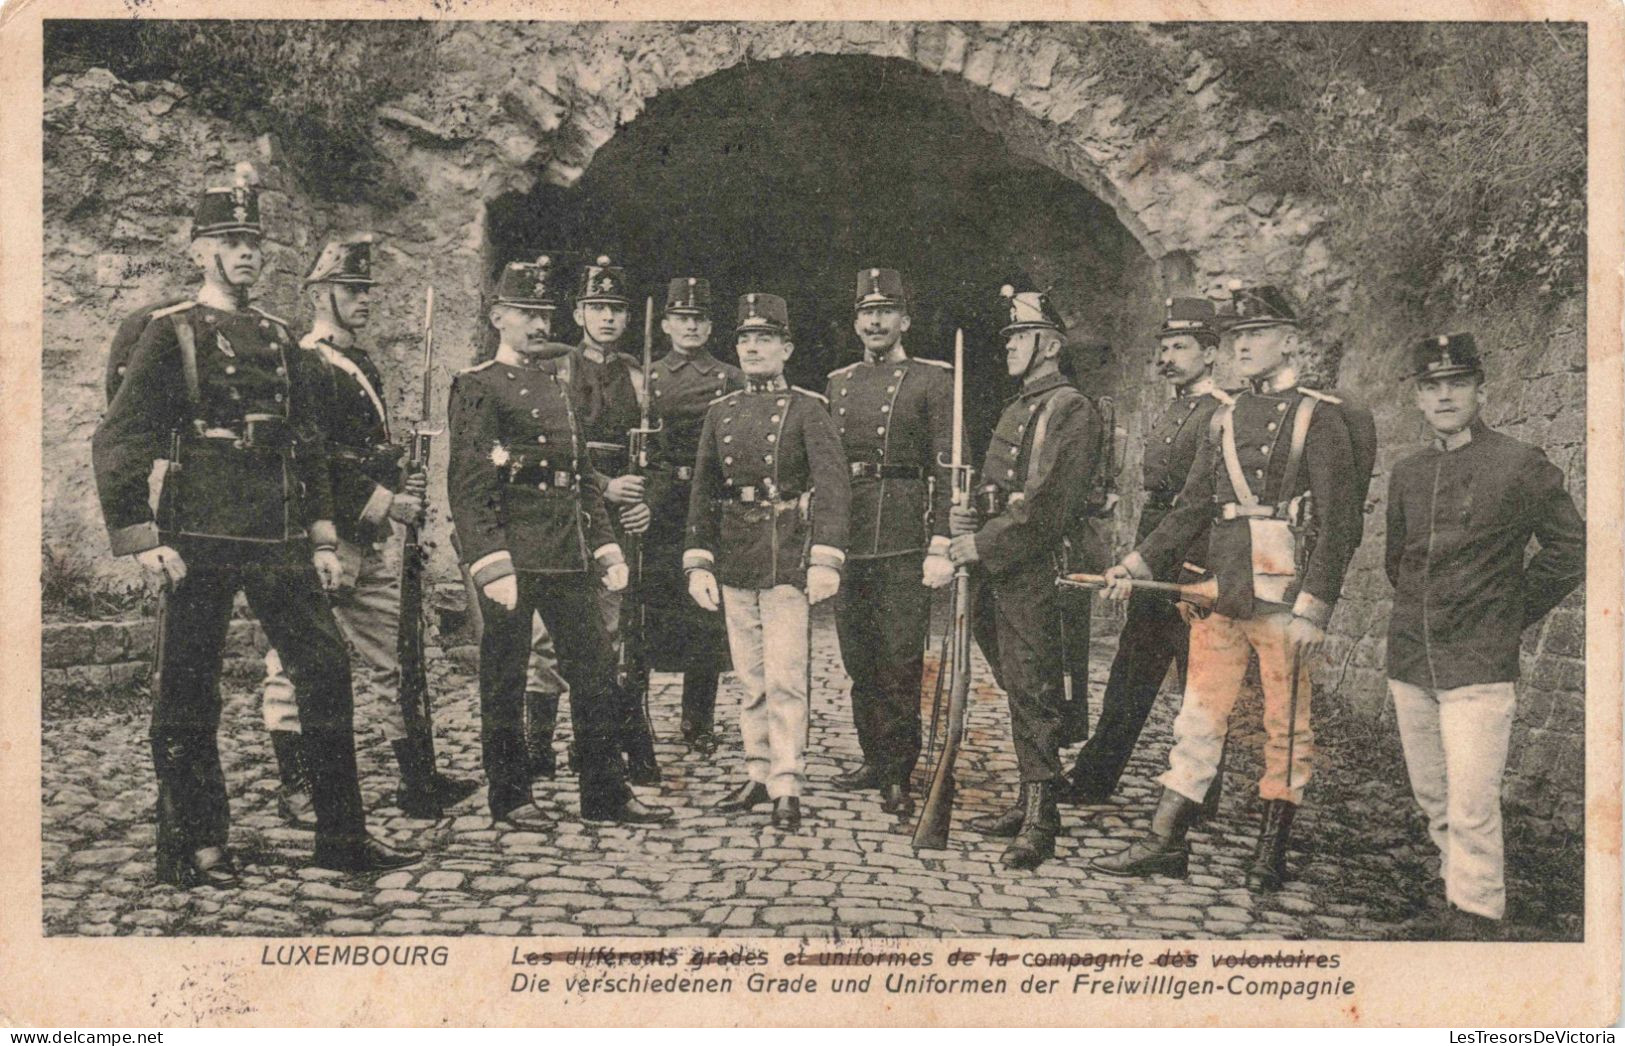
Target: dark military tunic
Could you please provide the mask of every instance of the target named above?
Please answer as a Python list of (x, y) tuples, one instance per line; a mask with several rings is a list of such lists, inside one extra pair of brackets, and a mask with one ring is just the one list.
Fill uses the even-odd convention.
[[(1361, 537), (1363, 517), (1352, 439), (1343, 415), (1334, 402), (1320, 402), (1312, 415), (1301, 465), (1293, 490), (1282, 490), (1296, 412), (1305, 396), (1328, 401), (1326, 394), (1293, 386), (1275, 389), (1257, 387), (1237, 393), (1231, 411), (1239, 463), (1246, 482), (1260, 504), (1282, 511), (1290, 500), (1311, 491), (1320, 534), (1287, 599), (1298, 591), (1313, 598), (1295, 609), (1324, 625), (1341, 591), (1344, 573)], [(1138, 550), (1147, 563), (1175, 561), (1211, 522), (1206, 565), (1217, 577), (1219, 591), (1216, 612), (1236, 619), (1283, 610), (1282, 604), (1260, 602), (1255, 609), (1252, 538), (1247, 518), (1223, 519), (1224, 506), (1240, 501), (1222, 457), (1220, 425), (1223, 415), (1216, 412), (1176, 504)]]
[[(1469, 443), (1451, 451), (1434, 444), (1394, 466), (1388, 490), (1386, 568), (1395, 592), (1387, 645), (1389, 677), (1434, 690), (1518, 679), (1521, 635), (1584, 581), (1584, 523), (1565, 489), (1563, 473), (1538, 449), (1474, 421)], [(1524, 563), (1530, 537), (1537, 541), (1540, 549)]]
[(952, 439), (952, 369), (945, 364), (908, 358), (899, 347), (889, 359), (858, 362), (830, 374), (827, 392), (848, 465), (853, 502), (846, 577), (837, 601), (836, 617), (843, 662), (852, 681), (853, 716), (865, 762), (876, 770), (882, 785), (905, 784), (918, 758), (920, 746), (920, 689), (930, 612), (930, 591), (922, 584), (921, 559), (933, 535), (945, 545), (952, 483), (948, 468)]
[(356, 347), (340, 347), (330, 341), (309, 335), (300, 343), (325, 363), (326, 392), (323, 425), (331, 458), (335, 521), (340, 537), (351, 543), (368, 547), (388, 537), (392, 531), (386, 518), (394, 492), (400, 487), (401, 448), (392, 444), (382, 375), (369, 353)]
[[(297, 348), (284, 322), (259, 310), (226, 311), (202, 304), (185, 303), (154, 314), (129, 359), (125, 379), (92, 440), (99, 494), (115, 554), (127, 554), (188, 539), (215, 539), (276, 545), (304, 536), (309, 523), (333, 518), (332, 491), (320, 421), (320, 364)], [(148, 477), (154, 460), (169, 459), (178, 448), (180, 460), (167, 473), (156, 519), (149, 506)], [(183, 326), (195, 346), (196, 398), (191, 394), (181, 344)], [(256, 418), (255, 446), (244, 443), (248, 418)]]
[(816, 564), (838, 567), (848, 540), (850, 492), (840, 440), (821, 395), (788, 386), (780, 379), (761, 388), (733, 392), (712, 403), (704, 419), (688, 513), (686, 564), (711, 563), (722, 585), (759, 589), (783, 585), (805, 587), (805, 570)]
[(1030, 382), (1006, 405), (992, 435), (977, 485), (985, 502), (991, 489), (994, 512), (985, 518), (974, 538), (983, 573), (983, 601), (976, 618), (976, 636), (1010, 702), (1014, 743), (1023, 783), (1051, 780), (1061, 776), (1059, 757), (1065, 711), (1064, 632), (1054, 578), (1066, 565), (1068, 536), (1078, 533), (1088, 497), (1087, 478), (1092, 475), (1104, 441), (1100, 416), (1093, 403), (1057, 373)]
[(652, 364), (645, 386), (651, 415), (660, 429), (654, 438), (646, 497), (652, 512), (651, 526), (644, 536), (643, 563), (647, 613), (645, 636), (651, 668), (684, 671), (683, 718), (687, 734), (708, 733), (713, 725), (717, 674), (727, 667), (726, 629), (721, 615), (701, 610), (688, 595), (682, 559), (692, 479), (706, 411), (712, 401), (745, 385), (743, 374), (737, 367), (723, 363), (703, 348), (693, 354), (675, 349)]
[[(161, 872), (193, 850), (227, 844), (230, 812), (217, 743), (221, 650), (237, 594), (243, 592), (295, 685), (320, 840), (350, 846), (365, 830), (355, 759), (349, 658), (308, 554), (307, 532), (322, 543), (333, 542), (331, 481), (320, 423), (320, 363), (297, 347), (283, 322), (258, 310), (228, 310), (187, 302), (153, 314), (129, 357), (124, 378), (93, 438), (93, 460), (101, 503), (115, 554), (139, 553), (166, 543), (180, 553), (189, 570), (167, 593), (162, 605), (150, 736), (159, 788), (157, 845)], [(148, 478), (157, 459), (170, 459), (156, 520), (149, 506)]]
[[(849, 466), (852, 494), (850, 559), (921, 552), (932, 534), (946, 537), (948, 508), (952, 491), (951, 477), (940, 462), (948, 460), (951, 449), (952, 371), (946, 364), (906, 357), (879, 363), (860, 361), (830, 374), (827, 395)], [(931, 478), (936, 478), (934, 497), (928, 496)]]
[(447, 490), (463, 557), (479, 587), (508, 573), (580, 574), (592, 571), (597, 551), (615, 543), (600, 490), (591, 474), (583, 431), (564, 383), (549, 368), (513, 366), (493, 360), (458, 374), (452, 384), (448, 417), (451, 439)]
[[(1084, 799), (1101, 800), (1114, 792), (1172, 663), (1183, 680), (1187, 670), (1189, 630), (1172, 601), (1155, 593), (1133, 593), (1102, 699), (1099, 720), (1087, 743), (1079, 750), (1072, 776), (1073, 789)], [(1189, 474), (1215, 411), (1232, 397), (1217, 389), (1173, 396), (1147, 433), (1142, 468), (1145, 499), (1137, 529), (1137, 540), (1143, 541), (1166, 515)], [(1204, 528), (1179, 557), (1150, 565), (1156, 578), (1168, 580), (1189, 576), (1186, 566), (1201, 567), (1208, 535)]]
[(607, 476), (621, 475), (626, 465), (625, 448), (628, 431), (639, 424), (641, 413), (637, 390), (633, 375), (638, 369), (637, 360), (624, 353), (604, 350), (585, 340), (568, 354), (545, 360), (540, 368), (559, 372), (572, 396), (582, 437), (586, 443), (601, 445), (593, 448), (593, 460), (598, 472)]
[[(618, 755), (612, 649), (598, 612), (595, 559), (620, 562), (599, 486), (590, 471), (586, 444), (568, 388), (551, 367), (517, 366), (493, 360), (457, 374), (450, 391), (448, 493), (462, 558), (480, 591), (484, 629), (481, 641), (480, 682), (483, 762), (490, 781), (488, 804), (496, 817), (530, 801), (530, 775), (524, 728), (524, 695), (534, 616), (539, 613), (559, 655), (560, 671), (571, 689), (571, 713), (576, 738), (583, 816), (593, 817), (618, 809), (628, 796)], [(510, 612), (482, 595), (487, 583), (517, 573), (518, 604)]]
[(166, 310), (189, 299), (182, 297), (175, 297), (140, 307), (125, 317), (117, 329), (109, 349), (105, 381), (107, 402), (111, 403), (127, 371), (129, 358), (155, 313)]

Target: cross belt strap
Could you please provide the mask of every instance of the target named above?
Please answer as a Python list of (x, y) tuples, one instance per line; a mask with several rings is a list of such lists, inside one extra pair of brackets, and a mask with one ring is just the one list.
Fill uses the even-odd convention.
[(1285, 469), (1281, 491), (1283, 505), (1294, 496), (1295, 486), (1305, 452), (1308, 430), (1319, 401), (1311, 396), (1303, 396), (1298, 405), (1295, 415), (1287, 463)]
[(1240, 504), (1248, 506), (1256, 506), (1258, 502), (1257, 496), (1252, 490), (1246, 480), (1244, 471), (1240, 463), (1235, 441), (1233, 414), (1233, 408), (1228, 405), (1221, 408), (1219, 422), (1222, 458), (1234, 491)]

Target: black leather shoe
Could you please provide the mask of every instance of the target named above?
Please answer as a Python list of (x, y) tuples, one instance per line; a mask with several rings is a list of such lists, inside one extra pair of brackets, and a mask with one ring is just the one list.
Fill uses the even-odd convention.
[(648, 805), (633, 797), (629, 796), (622, 805), (600, 812), (583, 812), (583, 820), (594, 822), (655, 825), (668, 823), (672, 821), (675, 815), (670, 809)]
[(1018, 833), (1001, 856), (1001, 865), (1006, 868), (1022, 870), (1034, 869), (1054, 857), (1056, 837), (1059, 831), (1059, 814), (1053, 797), (1054, 781), (1040, 781), (1022, 784), (1023, 823)]
[(712, 806), (711, 810), (721, 813), (730, 813), (745, 812), (770, 799), (764, 784), (747, 782), (738, 789), (722, 800)]
[(493, 815), (492, 821), (494, 829), (515, 830), (531, 832), (551, 832), (554, 826), (554, 819), (534, 803), (524, 803), (498, 815)]
[(217, 888), (233, 888), (239, 885), (238, 873), (230, 852), (222, 847), (205, 847), (188, 853), (160, 856), (157, 868), (157, 881), (186, 889), (201, 886)]
[(1021, 830), (1024, 812), (1020, 805), (1009, 807), (997, 815), (985, 815), (971, 819), (968, 824), (971, 829), (985, 835), (996, 838), (1015, 838)]
[(885, 813), (905, 818), (913, 814), (915, 805), (906, 784), (888, 784), (881, 789), (881, 808)]
[(393, 870), (411, 866), (419, 862), (423, 856), (420, 852), (398, 849), (369, 835), (333, 842), (318, 839), (312, 865), (342, 872), (363, 873)]
[(853, 771), (835, 776), (832, 780), (832, 784), (838, 789), (846, 791), (856, 791), (875, 788), (879, 788), (881, 783), (876, 768), (865, 762)]
[(1150, 831), (1123, 851), (1095, 859), (1089, 866), (1095, 870), (1118, 877), (1143, 877), (1160, 874), (1182, 879), (1188, 874), (1189, 852), (1186, 834), (1196, 815), (1200, 805), (1169, 789), (1165, 789), (1152, 819)]
[(774, 801), (774, 808), (772, 816), (772, 824), (777, 829), (788, 832), (797, 832), (801, 826), (801, 811), (799, 798), (794, 796), (783, 796)]

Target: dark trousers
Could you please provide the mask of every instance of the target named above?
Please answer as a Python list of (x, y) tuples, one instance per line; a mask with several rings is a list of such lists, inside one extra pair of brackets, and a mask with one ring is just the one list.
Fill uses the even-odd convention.
[(973, 629), (978, 644), (994, 672), (995, 680), (1007, 694), (1011, 716), (1013, 741), (1022, 783), (1054, 780), (1061, 775), (1060, 750), (1064, 742), (1066, 712), (1062, 621), (1054, 571), (1045, 560), (993, 578), (978, 570)]
[(570, 706), (578, 763), (582, 811), (584, 815), (617, 808), (629, 794), (619, 756), (619, 734), (613, 684), (613, 652), (601, 621), (596, 600), (597, 579), (589, 574), (518, 573), (518, 603), (511, 612), (480, 595), (484, 627), (481, 643), (480, 686), (482, 756), (489, 783), (489, 807), (496, 817), (530, 801), (530, 776), (523, 719), (526, 670), (530, 655), (533, 615), (539, 614), (554, 643), (561, 673), (570, 688)]
[(865, 761), (875, 768), (882, 784), (906, 784), (919, 758), (921, 747), (920, 691), (930, 614), (930, 590), (921, 584), (921, 556), (915, 553), (847, 561), (836, 605), (836, 623), (842, 659), (852, 681), (851, 696), (854, 723)]
[(682, 671), (682, 720), (684, 736), (713, 732), (719, 675), (729, 666), (726, 626), (722, 612), (707, 612), (694, 603), (687, 590), (687, 576), (680, 568), (681, 547), (649, 546), (644, 553), (645, 632), (649, 666), (659, 671)]
[(223, 649), (237, 592), (242, 591), (294, 685), (318, 838), (339, 845), (366, 833), (353, 736), (353, 700), (348, 653), (316, 573), (303, 552), (180, 549), (189, 573), (165, 598), (160, 617), (159, 650), (150, 736), (159, 790), (157, 846), (161, 856), (227, 844), (229, 809), (217, 738), (221, 712), (219, 682)]
[(1072, 779), (1074, 789), (1100, 796), (1110, 795), (1115, 789), (1157, 697), (1170, 665), (1176, 663), (1182, 680), (1188, 668), (1189, 629), (1171, 600), (1147, 592), (1132, 595), (1103, 698), (1101, 713), (1093, 734), (1078, 754)]

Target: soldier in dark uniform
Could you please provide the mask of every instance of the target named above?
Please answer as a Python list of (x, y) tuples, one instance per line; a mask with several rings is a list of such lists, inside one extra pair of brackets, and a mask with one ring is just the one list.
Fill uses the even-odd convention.
[[(401, 483), (401, 447), (392, 443), (381, 372), (356, 337), (367, 325), (373, 286), (371, 235), (327, 243), (305, 280), (315, 311), (314, 327), (299, 343), (325, 364), (323, 427), (332, 468), (333, 497), (343, 579), (331, 600), (343, 635), (370, 669), (365, 694), (371, 699), (371, 714), (394, 750), (401, 777), (396, 802), (409, 817), (434, 818), (478, 789), (475, 781), (454, 779), (436, 770), (430, 724), (418, 715), (408, 719), (400, 704), (398, 644), (401, 601), (399, 565), (391, 550), (392, 524), (421, 521), (426, 477), (420, 473)], [(282, 671), (279, 653), (273, 648), (266, 653), (267, 674), (261, 703), (283, 780), (282, 804), (288, 816), (308, 802), (293, 684)]]
[(736, 366), (720, 361), (706, 348), (712, 331), (710, 284), (701, 277), (680, 277), (670, 280), (661, 326), (673, 349), (653, 364), (645, 384), (652, 416), (659, 428), (646, 490), (653, 517), (644, 539), (644, 583), (651, 668), (683, 672), (681, 729), (684, 740), (702, 755), (714, 752), (717, 742), (714, 727), (718, 677), (728, 666), (727, 635), (721, 615), (701, 611), (688, 595), (682, 564), (688, 506), (704, 416), (711, 400), (744, 387), (744, 375)]
[(1065, 566), (1064, 539), (1085, 507), (1087, 483), (1103, 443), (1099, 416), (1092, 403), (1060, 374), (1058, 364), (1066, 327), (1043, 293), (1016, 293), (1009, 285), (1003, 288), (1010, 319), (1004, 329), (1008, 373), (1021, 382), (1019, 393), (1006, 405), (995, 428), (980, 474), (978, 505), (952, 510), (950, 557), (955, 564), (980, 563), (978, 583), (992, 588), (992, 620), (977, 621), (977, 638), (1008, 696), (1021, 783), (1018, 803), (1001, 814), (972, 820), (977, 831), (1012, 840), (1000, 859), (1007, 868), (1034, 868), (1052, 856), (1060, 822), (1055, 798), (1062, 775), (1059, 752), (1064, 737), (1065, 688), (1059, 601), (1054, 579)]
[[(1310, 661), (1324, 646), (1325, 630), (1363, 526), (1363, 494), (1349, 425), (1337, 397), (1299, 386), (1292, 360), (1300, 341), (1296, 314), (1279, 289), (1238, 289), (1221, 323), (1248, 386), (1217, 411), (1175, 505), (1136, 550), (1107, 572), (1113, 598), (1129, 597), (1128, 578), (1151, 579), (1154, 567), (1180, 556), (1203, 529), (1211, 526), (1206, 564), (1218, 581), (1214, 612), (1191, 624), (1188, 675), (1162, 795), (1148, 835), (1120, 853), (1097, 859), (1091, 867), (1115, 875), (1185, 874), (1189, 858), (1185, 834), (1217, 772), (1229, 714), (1239, 692), (1251, 651), (1258, 654), (1264, 695), (1265, 771), (1258, 790), (1264, 809), (1257, 849), (1246, 875), (1250, 890), (1277, 890), (1283, 881), (1290, 826), (1311, 774)], [(1313, 517), (1318, 535), (1312, 546), (1299, 531), (1302, 520)]]
[[(263, 267), (257, 192), (245, 164), (234, 187), (205, 191), (193, 221), (192, 257), (202, 270), (203, 284), (196, 298), (155, 314), (130, 355), (123, 381), (93, 439), (93, 456), (98, 490), (115, 555), (133, 554), (167, 589), (160, 617), (151, 737), (158, 784), (158, 879), (181, 886), (236, 884), (236, 869), (228, 847), (229, 810), (217, 742), (222, 648), (237, 592), (242, 591), (295, 681), (316, 818), (315, 864), (338, 870), (365, 871), (409, 865), (419, 858), (373, 839), (366, 831), (354, 753), (351, 680), (346, 650), (323, 592), (340, 580), (330, 474), (318, 415), (320, 366), (296, 346), (284, 322), (248, 305), (248, 293)], [(157, 514), (148, 505), (148, 477), (157, 459), (169, 460)]]
[[(1181, 682), (1187, 674), (1189, 626), (1182, 615), (1187, 607), (1151, 593), (1137, 592), (1131, 599), (1111, 669), (1095, 731), (1078, 753), (1065, 799), (1084, 804), (1103, 804), (1114, 792), (1171, 664), (1177, 664)], [(1141, 543), (1165, 517), (1185, 481), (1215, 410), (1232, 398), (1215, 384), (1212, 373), (1219, 342), (1213, 304), (1205, 298), (1168, 298), (1165, 321), (1158, 334), (1158, 373), (1172, 386), (1173, 396), (1147, 434), (1142, 468), (1145, 496), (1135, 540)], [(1151, 565), (1155, 577), (1166, 580), (1197, 580), (1205, 554), (1207, 537), (1205, 526), (1183, 551)], [(1211, 795), (1216, 795), (1220, 777), (1216, 775)]]
[(821, 395), (787, 385), (782, 370), (793, 349), (785, 301), (775, 295), (750, 293), (740, 299), (736, 340), (747, 387), (714, 401), (704, 418), (688, 515), (688, 543), (682, 559), (692, 597), (707, 612), (725, 611), (733, 665), (746, 691), (740, 718), (749, 780), (714, 808), (725, 813), (743, 812), (772, 799), (774, 826), (791, 832), (799, 828), (808, 717), (809, 608), (838, 592), (848, 533), (849, 487), (840, 441)]
[[(628, 473), (627, 432), (641, 422), (639, 391), (642, 379), (638, 360), (617, 348), (628, 327), (630, 305), (627, 274), (602, 254), (583, 273), (572, 316), (582, 331), (582, 341), (570, 352), (546, 359), (543, 365), (555, 371), (572, 397), (578, 422), (591, 455), (591, 467), (609, 505), (616, 534), (644, 532), (653, 516), (645, 499), (645, 479)], [(622, 749), (627, 755), (627, 774), (633, 784), (654, 785), (661, 780), (650, 727), (640, 700), (643, 688), (640, 682), (628, 688), (614, 687)], [(596, 596), (603, 625), (613, 647), (620, 640), (621, 593), (603, 587)], [(536, 709), (531, 721), (537, 722), (546, 709)]]
[(510, 263), (504, 270), (489, 318), (502, 337), (494, 359), (456, 375), (450, 392), (448, 492), (461, 555), (480, 593), (483, 622), (480, 667), (483, 760), (489, 780), (489, 808), (495, 822), (531, 830), (546, 830), (551, 820), (533, 801), (522, 709), (534, 616), (539, 613), (554, 642), (570, 691), (583, 819), (650, 824), (670, 819), (670, 811), (643, 805), (626, 786), (611, 695), (613, 656), (595, 605), (600, 569), (604, 587), (624, 589), (629, 571), (610, 524), (568, 389), (557, 373), (534, 358), (567, 348), (545, 339), (557, 301), (550, 261), (545, 255), (536, 263)]
[[(1422, 927), (1427, 937), (1483, 940), (1498, 936), (1506, 905), (1500, 796), (1516, 696), (1522, 632), (1539, 621), (1585, 579), (1585, 525), (1564, 486), (1563, 473), (1538, 449), (1487, 427), (1479, 416), (1484, 404), (1482, 361), (1471, 333), (1427, 338), (1414, 348), (1412, 372), (1418, 405), (1435, 435), (1431, 445), (1394, 466), (1388, 489), (1386, 571), (1395, 591), (1387, 645), (1389, 685), (1413, 791), (1441, 857), (1448, 909), (1440, 924)], [(1539, 550), (1524, 562), (1531, 537)]]
[(130, 355), (156, 313), (165, 313), (174, 306), (191, 300), (185, 296), (167, 298), (155, 303), (145, 305), (128, 314), (121, 322), (110, 345), (106, 370), (105, 387), (107, 403), (111, 403), (127, 372)]
[(949, 365), (909, 357), (901, 342), (911, 323), (902, 278), (894, 269), (869, 268), (857, 273), (854, 326), (864, 345), (864, 359), (831, 373), (826, 391), (847, 460), (853, 501), (845, 577), (835, 614), (843, 661), (852, 681), (852, 709), (864, 763), (834, 780), (841, 789), (879, 788), (884, 811), (904, 817), (914, 810), (908, 784), (921, 748), (920, 690), (930, 613), (930, 591), (951, 581), (954, 567), (948, 559), (948, 510), (952, 485), (946, 469), (952, 442), (952, 377)]

